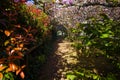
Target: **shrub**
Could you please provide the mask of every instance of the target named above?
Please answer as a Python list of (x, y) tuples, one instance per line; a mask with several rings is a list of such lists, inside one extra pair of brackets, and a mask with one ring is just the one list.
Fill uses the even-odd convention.
[(72, 32), (74, 36), (72, 36), (73, 41), (75, 42), (72, 46), (79, 52), (77, 53), (82, 53), (82, 55), (87, 55), (89, 57), (90, 55), (94, 55), (98, 56), (100, 55), (104, 55), (108, 61), (116, 67), (116, 68), (115, 72), (116, 71), (120, 69), (120, 63), (119, 65), (120, 59), (120, 55), (119, 51), (120, 45), (119, 46), (120, 42), (120, 38), (119, 33), (120, 35), (120, 29), (119, 27), (120, 23), (118, 19), (117, 21), (110, 18), (105, 14), (100, 14), (100, 16), (96, 18), (94, 17), (89, 18), (88, 17), (87, 22), (78, 24), (79, 25), (75, 28), (72, 28), (71, 31)]
[(10, 79), (12, 80), (15, 78), (14, 74), (16, 75), (20, 75), (20, 77), (24, 79), (25, 78), (24, 69), (27, 65), (27, 61), (25, 56), (29, 54), (27, 53), (31, 53), (31, 51), (44, 42), (50, 33), (49, 27), (49, 19), (47, 15), (42, 11), (36, 8), (34, 5), (30, 6), (25, 5), (25, 0), (21, 0), (20, 2), (15, 2), (12, 0), (1, 0), (0, 11), (0, 79), (6, 80)]

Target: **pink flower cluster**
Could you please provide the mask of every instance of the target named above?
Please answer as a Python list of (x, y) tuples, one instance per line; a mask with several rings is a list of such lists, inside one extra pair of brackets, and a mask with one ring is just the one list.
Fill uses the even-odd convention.
[(68, 4), (69, 5), (73, 4), (73, 0), (62, 0), (63, 5), (64, 4)]

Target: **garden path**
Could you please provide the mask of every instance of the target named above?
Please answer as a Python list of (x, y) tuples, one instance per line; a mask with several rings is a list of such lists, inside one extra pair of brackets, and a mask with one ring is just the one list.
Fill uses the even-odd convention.
[(76, 58), (77, 54), (71, 46), (72, 43), (64, 40), (63, 41), (59, 39), (60, 40), (57, 40), (54, 44), (53, 49), (54, 49), (52, 53), (49, 57), (43, 68), (41, 69), (40, 76), (39, 80), (66, 80), (66, 76), (65, 78), (66, 73), (72, 70), (73, 65), (77, 64), (77, 62), (78, 62)]

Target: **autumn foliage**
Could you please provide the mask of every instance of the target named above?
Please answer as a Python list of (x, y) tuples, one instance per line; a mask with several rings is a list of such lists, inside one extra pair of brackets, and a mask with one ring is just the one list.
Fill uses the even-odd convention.
[(47, 36), (45, 35), (50, 34), (49, 25), (49, 17), (41, 10), (36, 8), (34, 5), (28, 6), (25, 4), (25, 0), (18, 0), (20, 1), (14, 0), (1, 0), (0, 3), (0, 80), (6, 80), (9, 78), (12, 80), (13, 76), (11, 74), (19, 75), (23, 80), (25, 77), (24, 68), (29, 65), (26, 65), (27, 61), (25, 60), (25, 56), (29, 54), (32, 48), (39, 45), (45, 40)]

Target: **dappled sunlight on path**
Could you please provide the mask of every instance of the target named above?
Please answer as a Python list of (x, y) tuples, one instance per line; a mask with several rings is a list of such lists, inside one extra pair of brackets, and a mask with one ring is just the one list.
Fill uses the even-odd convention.
[(71, 46), (72, 43), (67, 41), (65, 41), (57, 40), (54, 44), (53, 48), (53, 52), (52, 52), (44, 66), (44, 68), (43, 66), (40, 72), (40, 76), (39, 80), (66, 80), (66, 77), (65, 76), (67, 72), (72, 70), (73, 65), (77, 64), (77, 61), (78, 63), (76, 56), (77, 58), (77, 53), (75, 51)]

